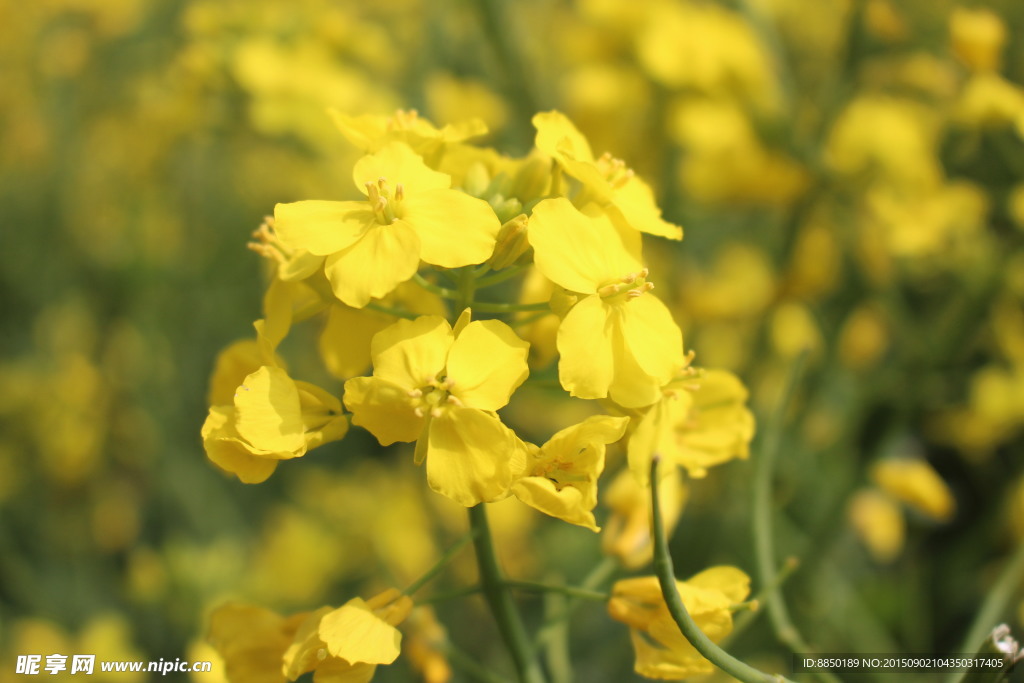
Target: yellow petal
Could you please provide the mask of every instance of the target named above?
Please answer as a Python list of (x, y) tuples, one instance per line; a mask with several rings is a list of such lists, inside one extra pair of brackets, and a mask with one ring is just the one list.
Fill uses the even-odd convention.
[(684, 359), (682, 334), (665, 304), (651, 294), (646, 294), (618, 306), (619, 319), (625, 342), (640, 368), (652, 378), (659, 385), (665, 384), (684, 368)]
[(600, 531), (592, 512), (592, 505), (588, 507), (583, 499), (583, 493), (575, 487), (567, 486), (558, 491), (554, 482), (547, 478), (530, 476), (519, 479), (512, 486), (512, 493), (524, 503), (544, 513), (570, 523), (584, 527), (596, 532)]
[(420, 243), (415, 231), (402, 221), (396, 221), (388, 225), (373, 224), (358, 241), (346, 248), (328, 257), (325, 263), (325, 270), (335, 295), (343, 302), (356, 308), (362, 308), (373, 298), (380, 298), (390, 293), (401, 283), (411, 278), (418, 268)]
[(528, 376), (527, 358), (529, 344), (519, 338), (509, 326), (496, 320), (470, 322), (461, 332), (451, 347), (447, 364), (448, 379), (455, 381), (451, 392), (468, 407), (495, 411), (507, 404), (512, 393)]
[(304, 431), (298, 390), (294, 382), (283, 369), (265, 366), (247, 377), (235, 393), (236, 427), (239, 435), (259, 451), (273, 454), (282, 459), (297, 457), (305, 452)]
[(389, 190), (393, 193), (398, 183), (403, 185), (403, 190), (407, 197), (411, 194), (439, 188), (450, 188), (451, 178), (446, 174), (430, 169), (416, 153), (405, 143), (393, 141), (381, 147), (376, 153), (362, 157), (353, 167), (353, 180), (362, 193), (366, 193), (365, 183), (377, 184), (380, 178), (386, 179)]
[(300, 619), (283, 617), (265, 608), (236, 603), (229, 603), (220, 606), (210, 614), (208, 640), (223, 658), (228, 679), (235, 681), (248, 681), (252, 683), (282, 683), (281, 658), (289, 645)]
[(560, 355), (559, 364), (559, 377), (562, 387), (573, 396), (588, 399), (605, 398), (614, 375), (612, 336), (603, 302), (596, 294), (585, 298), (569, 311), (558, 330), (557, 347)]
[(363, 600), (355, 598), (336, 610), (327, 614), (321, 619), (319, 627), (319, 637), (324, 641), (330, 654), (343, 659), (350, 663), (389, 664), (395, 660), (400, 653), (401, 633), (371, 611)]
[(324, 328), (318, 340), (318, 348), (322, 359), (329, 372), (337, 378), (346, 379), (361, 374), (369, 368), (371, 363), (370, 344), (373, 336), (385, 328), (394, 321), (394, 317), (366, 309), (356, 309), (340, 304), (335, 304), (330, 307)]
[(371, 351), (374, 367), (374, 376), (410, 390), (424, 386), (436, 379), (443, 373), (448, 354), (454, 340), (454, 335), (448, 322), (440, 316), (421, 316), (413, 320), (399, 320), (375, 335), (371, 344)]
[(605, 216), (592, 217), (578, 211), (566, 198), (545, 199), (535, 207), (529, 221), (528, 239), (535, 252), (535, 266), (550, 280), (571, 291), (585, 293), (595, 293), (599, 287), (640, 271), (642, 266), (637, 254)]
[(662, 217), (650, 187), (641, 179), (634, 176), (623, 185), (615, 189), (611, 196), (612, 204), (621, 214), (626, 223), (634, 229), (642, 232), (675, 240), (681, 240), (683, 235), (682, 227), (666, 222)]
[(352, 413), (352, 424), (364, 427), (374, 435), (382, 445), (389, 445), (395, 442), (412, 442), (418, 438), (422, 429), (423, 418), (416, 415), (406, 389), (391, 382), (375, 377), (361, 377), (348, 380), (345, 384), (344, 404)]
[(274, 229), (287, 244), (315, 255), (328, 255), (341, 250), (355, 243), (371, 227), (376, 224), (374, 213), (366, 202), (309, 200), (292, 203), (280, 203), (275, 206), (275, 218)]
[(449, 408), (440, 417), (432, 419), (429, 428), (429, 442), (427, 458), (427, 480), (432, 489), (467, 507), (496, 500), (506, 495), (511, 483), (511, 457), (516, 447), (514, 434), (494, 415), (471, 408)]
[(557, 111), (535, 113), (532, 122), (537, 131), (535, 139), (535, 146), (544, 153), (555, 158), (565, 155), (581, 161), (593, 161), (593, 153), (587, 140), (565, 115)]
[[(706, 591), (720, 593), (731, 604), (737, 604), (746, 599), (750, 592), (750, 577), (739, 569), (731, 566), (716, 566), (707, 569), (689, 578), (685, 583), (689, 586)], [(697, 605), (691, 609), (688, 604), (688, 609), (698, 613)]]
[(953, 516), (956, 505), (951, 491), (944, 481), (928, 463), (923, 460), (901, 459), (896, 458), (880, 461), (872, 466), (870, 474), (879, 487), (891, 495), (937, 521), (948, 521)]
[(271, 476), (277, 466), (278, 459), (257, 456), (245, 445), (233, 427), (234, 408), (226, 406), (212, 407), (202, 429), (204, 449), (210, 461), (224, 471), (235, 475), (244, 483), (261, 483)]
[(310, 613), (303, 620), (295, 633), (292, 642), (284, 653), (282, 660), (283, 666), (281, 670), (288, 679), (293, 681), (303, 674), (316, 669), (323, 660), (319, 655), (326, 645), (319, 636), (319, 626), (322, 618), (334, 609), (328, 605)]
[(423, 192), (408, 192), (401, 206), (401, 217), (416, 231), (421, 243), (420, 256), (425, 262), (447, 268), (453, 268), (482, 263), (492, 255), (501, 224), (490, 205), (485, 201), (455, 190), (445, 189), (435, 189)]
[(231, 404), (237, 387), (243, 382), (245, 377), (258, 369), (263, 363), (259, 346), (256, 341), (249, 339), (234, 342), (218, 353), (211, 376), (207, 402), (213, 406)]

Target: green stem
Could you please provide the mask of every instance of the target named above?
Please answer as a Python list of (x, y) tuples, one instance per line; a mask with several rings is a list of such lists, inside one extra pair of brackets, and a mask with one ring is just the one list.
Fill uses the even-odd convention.
[[(776, 580), (773, 585), (765, 586), (753, 597), (752, 602), (763, 604), (768, 594), (779, 589), (782, 585), (795, 571), (799, 565), (799, 560), (790, 556), (776, 575)], [(757, 618), (761, 614), (761, 610), (753, 610), (744, 613), (735, 619), (733, 629), (719, 644), (724, 647), (741, 635)]]
[(450, 643), (447, 643), (444, 648), (444, 653), (449, 661), (469, 677), (482, 683), (509, 683), (506, 679), (494, 673), (473, 659), (467, 654)]
[(696, 650), (713, 664), (728, 674), (744, 683), (764, 683), (788, 680), (779, 675), (773, 676), (760, 671), (731, 655), (717, 645), (700, 629), (687, 610), (680, 596), (676, 582), (672, 558), (669, 552), (658, 496), (658, 474), (657, 470), (659, 458), (655, 457), (652, 462), (650, 477), (652, 513), (652, 532), (654, 547), (654, 567), (668, 610), (683, 634)]
[[(977, 652), (986, 638), (997, 625), (1007, 606), (1024, 580), (1024, 542), (1021, 542), (978, 611), (958, 651), (962, 653)], [(952, 676), (947, 680), (954, 681), (960, 680), (961, 676)]]
[(397, 317), (411, 320), (415, 320), (418, 316), (417, 314), (371, 302), (366, 304), (364, 308)]
[(464, 547), (474, 539), (475, 532), (471, 530), (447, 550), (429, 570), (418, 579), (411, 584), (403, 591), (403, 595), (411, 596), (440, 573), (457, 555)]
[[(795, 653), (809, 653), (811, 649), (793, 623), (778, 587), (775, 556), (772, 499), (772, 477), (781, 442), (781, 436), (787, 413), (808, 354), (805, 350), (794, 360), (781, 398), (761, 440), (755, 463), (752, 511), (756, 564), (761, 585), (770, 588), (765, 596), (765, 603), (776, 637)], [(839, 680), (827, 672), (821, 672), (817, 675), (823, 680), (834, 682)]]
[(480, 582), (486, 599), (499, 628), (502, 637), (514, 662), (521, 683), (544, 683), (545, 679), (538, 662), (535, 658), (524, 627), (504, 580), (497, 560), (488, 522), (485, 504), (479, 504), (469, 509), (470, 525), (475, 534), (475, 545)]
[[(535, 640), (538, 646), (542, 646), (548, 643), (550, 639), (557, 637), (559, 629), (565, 623), (582, 601), (578, 599), (570, 599), (565, 602), (563, 611), (547, 618), (538, 633)], [(606, 583), (611, 576), (618, 570), (618, 563), (614, 558), (606, 557), (590, 571), (580, 584), (580, 588), (587, 589), (594, 589)]]
[(529, 311), (550, 311), (550, 305), (546, 302), (523, 304), (493, 303), (488, 302), (473, 302), (473, 309), (482, 312), (507, 313)]
[(475, 308), (474, 297), (476, 289), (476, 282), (474, 273), (472, 269), (467, 267), (462, 270), (459, 274), (457, 295), (455, 298), (455, 314), (457, 318), (463, 311), (471, 306)]
[(483, 288), (504, 282), (517, 276), (526, 270), (526, 266), (520, 265), (514, 265), (500, 271), (487, 277), (480, 278), (477, 283), (477, 288)]
[(417, 606), (437, 604), (464, 597), (482, 592), (482, 587), (478, 585), (474, 585), (432, 595), (426, 598), (418, 599), (415, 602)]
[(424, 289), (441, 297), (450, 299), (454, 299), (458, 297), (458, 291), (443, 287), (430, 282), (417, 272), (413, 276), (413, 281)]
[(546, 584), (537, 582), (515, 581), (511, 581), (505, 580), (504, 585), (508, 587), (528, 591), (547, 593), (556, 593), (571, 597), (594, 601), (606, 602), (611, 598), (609, 593), (571, 586)]

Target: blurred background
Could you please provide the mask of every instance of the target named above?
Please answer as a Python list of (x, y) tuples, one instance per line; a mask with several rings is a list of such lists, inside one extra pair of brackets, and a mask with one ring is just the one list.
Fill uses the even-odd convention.
[[(204, 640), (208, 610), (230, 597), (289, 612), (340, 603), (372, 587), (412, 581), (466, 527), (462, 512), (428, 491), (407, 450), (379, 448), (364, 432), (318, 450), (257, 487), (242, 485), (206, 462), (199, 436), (217, 351), (250, 333), (263, 290), (260, 260), (244, 243), (276, 202), (344, 197), (357, 153), (335, 129), (325, 109), (381, 115), (412, 107), (439, 125), (480, 116), (492, 131), (484, 142), (514, 156), (530, 151), (533, 113), (558, 108), (575, 121), (598, 153), (610, 150), (655, 186), (665, 216), (686, 228), (681, 244), (651, 240), (644, 252), (700, 366), (731, 369), (745, 379), (760, 428), (774, 420), (793, 361), (803, 348), (812, 349), (783, 424), (773, 493), (776, 554), (802, 560), (784, 590), (795, 624), (824, 652), (955, 653), (1024, 535), (1024, 5), (1014, 0), (953, 3), (942, 0), (541, 1), (153, 0), (0, 0), (0, 202), (5, 214), (0, 269), (0, 681), (13, 680), (16, 654), (95, 653), (102, 659), (216, 659)], [(673, 545), (681, 578), (718, 562), (754, 571), (751, 497), (754, 462), (736, 461), (691, 485)], [(577, 581), (600, 561), (599, 543), (590, 532), (542, 518), (523, 506), (500, 504), (493, 513), (511, 575)], [(571, 623), (570, 655), (578, 680), (634, 680), (627, 630), (587, 604)], [(456, 601), (437, 608), (453, 642), (506, 670), (489, 616), (478, 601)], [(765, 667), (788, 671), (788, 657), (763, 616), (731, 644), (739, 655)], [(1021, 636), (1024, 614), (1019, 575), (988, 606)], [(417, 680), (405, 657), (378, 672), (378, 680)], [(470, 552), (438, 590), (474, 573)], [(565, 414), (556, 412), (526, 429), (550, 434)]]

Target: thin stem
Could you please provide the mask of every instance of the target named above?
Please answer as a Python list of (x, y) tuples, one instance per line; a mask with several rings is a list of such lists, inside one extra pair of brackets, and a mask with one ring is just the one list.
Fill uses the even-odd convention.
[(486, 302), (473, 302), (473, 309), (483, 312), (506, 313), (528, 311), (550, 311), (550, 305), (546, 302), (523, 304), (495, 303)]
[(413, 275), (413, 281), (426, 290), (444, 298), (453, 299), (457, 298), (458, 292), (455, 290), (439, 286), (427, 280), (418, 272)]
[[(560, 627), (565, 623), (575, 610), (583, 601), (579, 599), (571, 598), (565, 601), (563, 611), (547, 618), (535, 639), (538, 646), (543, 646), (552, 638), (557, 637)], [(579, 588), (588, 589), (594, 589), (604, 584), (618, 570), (618, 563), (614, 558), (606, 557), (590, 571), (580, 584)]]
[(611, 598), (609, 593), (571, 586), (546, 584), (537, 582), (515, 581), (505, 580), (504, 585), (508, 587), (527, 591), (547, 593), (556, 593), (571, 597), (594, 601), (606, 602)]
[(450, 662), (458, 668), (469, 677), (482, 683), (509, 683), (505, 678), (494, 673), (476, 661), (466, 653), (449, 642), (444, 647), (444, 653)]
[[(795, 571), (799, 566), (799, 560), (790, 556), (776, 574), (776, 583), (769, 586), (763, 586), (759, 592), (755, 595), (752, 601), (761, 604), (765, 601), (767, 595), (771, 592), (779, 589), (783, 584)], [(733, 630), (719, 643), (724, 648), (747, 629), (762, 612), (761, 610), (753, 610), (744, 613), (735, 619)]]
[(471, 306), (479, 310), (478, 306), (474, 302), (474, 298), (476, 287), (474, 271), (470, 268), (464, 268), (459, 274), (457, 295), (455, 298), (455, 315), (458, 316), (467, 308)]
[(763, 683), (788, 680), (779, 675), (773, 676), (760, 671), (731, 655), (717, 645), (700, 629), (687, 610), (680, 596), (676, 582), (672, 558), (669, 552), (658, 496), (658, 466), (659, 458), (655, 457), (652, 462), (650, 477), (652, 508), (652, 532), (654, 547), (654, 567), (668, 610), (683, 634), (696, 650), (713, 664), (735, 678), (745, 683)]
[(424, 574), (418, 579), (411, 584), (403, 591), (403, 595), (411, 596), (440, 573), (457, 555), (464, 547), (474, 539), (475, 534), (475, 530), (470, 530), (444, 553), (435, 564)]
[[(570, 683), (574, 680), (572, 662), (569, 643), (569, 620), (561, 620), (557, 625), (552, 635), (545, 644), (544, 653), (544, 658), (553, 683)], [(551, 592), (543, 595), (545, 617), (565, 612), (570, 598), (562, 594)]]
[(437, 604), (464, 597), (482, 592), (482, 588), (479, 584), (432, 595), (426, 598), (418, 599), (415, 602), (417, 606)]
[(504, 282), (517, 276), (526, 270), (526, 266), (522, 265), (514, 265), (486, 277), (480, 278), (477, 283), (478, 288), (483, 288)]
[(470, 526), (475, 532), (475, 545), (480, 582), (486, 599), (499, 628), (500, 633), (513, 660), (521, 683), (544, 683), (545, 679), (538, 662), (535, 658), (520, 616), (512, 600), (511, 595), (505, 583), (497, 560), (488, 522), (485, 504), (479, 504), (469, 509)]
[[(977, 652), (985, 639), (997, 625), (1007, 606), (1024, 579), (1024, 542), (1021, 542), (978, 611), (958, 651), (964, 653)], [(950, 676), (949, 681), (958, 681), (962, 676)]]
[(418, 316), (417, 314), (391, 307), (371, 302), (366, 304), (364, 308), (400, 318), (415, 320)]
[[(781, 398), (761, 440), (755, 463), (752, 515), (756, 563), (761, 585), (767, 587), (777, 586), (772, 499), (772, 476), (779, 451), (784, 422), (807, 356), (806, 350), (794, 360)], [(764, 599), (776, 638), (796, 653), (809, 652), (810, 648), (792, 622), (780, 592), (776, 588), (768, 591)]]

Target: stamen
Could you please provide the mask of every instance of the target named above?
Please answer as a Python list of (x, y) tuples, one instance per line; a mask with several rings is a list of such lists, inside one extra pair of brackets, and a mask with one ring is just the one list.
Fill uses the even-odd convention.
[(394, 199), (397, 201), (402, 201), (404, 198), (404, 189), (402, 184), (398, 183), (395, 190)]
[(463, 403), (456, 396), (452, 395), (447, 395), (447, 402), (457, 407), (463, 407)]
[(412, 398), (422, 398), (423, 394), (422, 390), (418, 389), (414, 389), (407, 392), (407, 395)]

